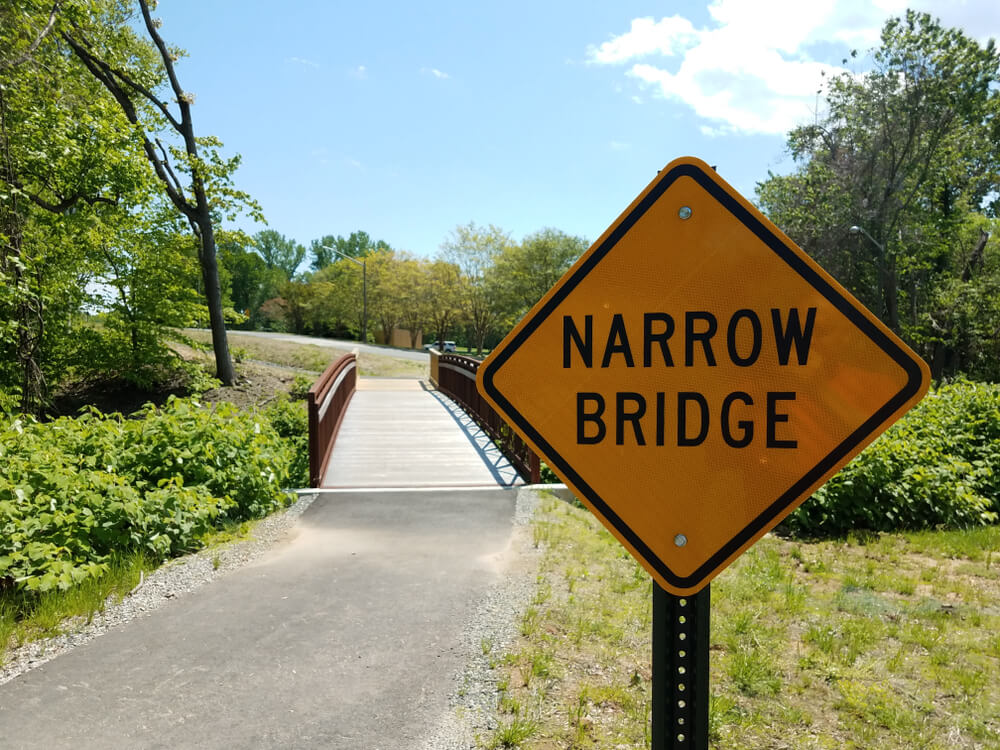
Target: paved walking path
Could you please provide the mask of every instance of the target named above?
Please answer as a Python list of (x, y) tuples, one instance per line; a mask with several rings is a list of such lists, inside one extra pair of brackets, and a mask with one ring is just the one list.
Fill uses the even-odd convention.
[(3, 750), (143, 748), (257, 749), (262, 748), (323, 748), (327, 750), (412, 750), (447, 710), (447, 697), (467, 655), (460, 645), (460, 633), (497, 573), (511, 537), (516, 491), (497, 489), (445, 491), (324, 492), (304, 514), (292, 537), (263, 558), (0, 686), (0, 746)]
[(359, 378), (356, 392), (350, 402), (325, 471), (322, 486), (351, 488), (510, 486), (521, 483), (516, 471), (472, 420), (453, 402), (424, 380), (393, 378)]

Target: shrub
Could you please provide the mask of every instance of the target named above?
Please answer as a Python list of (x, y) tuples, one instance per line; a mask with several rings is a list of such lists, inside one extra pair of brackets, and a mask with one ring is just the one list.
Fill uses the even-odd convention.
[(308, 414), (305, 402), (293, 402), (281, 397), (269, 404), (263, 413), (278, 434), (286, 443), (292, 452), (292, 456), (288, 471), (289, 486), (295, 488), (308, 487), (310, 483), (309, 464)]
[(540, 462), (540, 479), (542, 484), (558, 484), (562, 482), (552, 469), (544, 462)]
[(820, 489), (786, 520), (785, 527), (803, 535), (841, 535), (852, 529), (883, 531), (937, 527), (959, 528), (996, 522), (1000, 508), (1000, 385), (959, 381), (937, 388)]
[(210, 409), (191, 399), (171, 398), (163, 408), (147, 406), (137, 419), (124, 420), (119, 415), (105, 416), (93, 409), (79, 418), (62, 418), (46, 424), (16, 419), (0, 419), (0, 587), (43, 591), (68, 586), (104, 572), (113, 552), (141, 551), (158, 560), (197, 548), (203, 535), (225, 521), (259, 517), (286, 504), (290, 498), (281, 488), (287, 485), (293, 453), (264, 415), (242, 414), (226, 403)]
[(172, 398), (161, 408), (146, 406), (141, 414), (143, 418), (125, 422), (127, 439), (123, 457), (128, 462), (128, 470), (137, 480), (158, 486), (175, 479), (183, 486), (202, 485), (213, 497), (230, 498), (234, 502), (224, 513), (232, 521), (259, 517), (282, 505), (286, 497), (280, 488), (287, 485), (292, 453), (263, 415), (243, 414), (230, 404), (222, 403), (206, 408), (194, 400)]
[(294, 377), (292, 385), (289, 390), (289, 394), (293, 400), (305, 400), (308, 396), (309, 391), (315, 382), (315, 378), (310, 377), (303, 374), (298, 374)]

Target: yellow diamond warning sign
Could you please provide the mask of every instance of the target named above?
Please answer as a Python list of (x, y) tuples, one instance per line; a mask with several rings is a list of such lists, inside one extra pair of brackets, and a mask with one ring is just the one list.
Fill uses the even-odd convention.
[(668, 591), (678, 595), (697, 592), (919, 400), (929, 387), (929, 369), (906, 345), (702, 161), (688, 157), (671, 163), (509, 334), (478, 370), (479, 391)]

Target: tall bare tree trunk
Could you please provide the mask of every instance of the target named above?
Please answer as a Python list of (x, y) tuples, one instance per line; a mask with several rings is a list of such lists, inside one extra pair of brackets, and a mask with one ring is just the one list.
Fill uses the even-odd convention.
[[(199, 258), (209, 315), (218, 378), (223, 384), (232, 385), (236, 379), (234, 366), (229, 351), (222, 301), (222, 297), (213, 224), (208, 207), (208, 202), (205, 198), (199, 204), (197, 224), (200, 243), (199, 250)], [(196, 186), (196, 193), (204, 194), (204, 189), (200, 184)]]

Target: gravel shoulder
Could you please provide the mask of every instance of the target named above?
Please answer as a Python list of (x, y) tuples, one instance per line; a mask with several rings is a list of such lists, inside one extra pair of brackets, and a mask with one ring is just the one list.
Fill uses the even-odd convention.
[(542, 551), (534, 546), (531, 522), (543, 489), (536, 486), (521, 487), (518, 493), (511, 544), (499, 564), (499, 578), (477, 605), (473, 614), (465, 625), (460, 639), (466, 666), (454, 677), (448, 710), (439, 718), (436, 726), (417, 747), (421, 750), (469, 750), (483, 746), (479, 741), (498, 726), (497, 699), (497, 686), (501, 671), (496, 663), (518, 637), (521, 617), (536, 593), (538, 566)]

